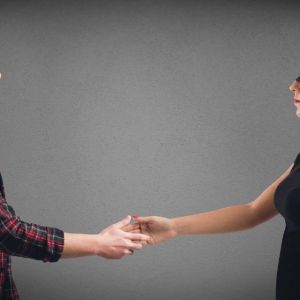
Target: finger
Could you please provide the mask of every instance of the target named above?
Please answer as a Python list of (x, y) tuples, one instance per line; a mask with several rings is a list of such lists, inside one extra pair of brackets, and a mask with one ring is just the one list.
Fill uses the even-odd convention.
[(125, 249), (140, 249), (144, 246), (140, 243), (142, 242), (134, 242), (128, 239), (124, 239), (119, 245), (119, 247), (121, 247)]
[(136, 222), (134, 223), (135, 225), (137, 221), (139, 223), (146, 223), (150, 221), (151, 221), (152, 217), (147, 217), (133, 216), (133, 220)]
[(132, 255), (134, 254), (134, 250), (132, 249), (127, 248), (123, 247), (118, 247), (120, 248), (119, 251), (119, 255), (123, 256), (126, 255)]
[(131, 241), (128, 241), (127, 246), (128, 248), (134, 250), (132, 249), (137, 250), (144, 248), (142, 247), (144, 246), (140, 243), (136, 243)]
[(114, 224), (115, 227), (120, 228), (121, 228), (130, 223), (131, 217), (129, 214), (128, 216), (118, 222)]
[(141, 230), (140, 229), (136, 229), (136, 230), (129, 231), (132, 233), (141, 233)]
[(133, 224), (129, 224), (122, 227), (121, 229), (126, 232), (132, 232), (132, 231), (140, 228), (140, 227), (139, 223), (135, 223)]
[(123, 253), (126, 255), (133, 255), (134, 251), (130, 249), (124, 249)]
[(126, 232), (131, 231), (130, 229), (132, 228), (131, 225), (133, 224), (128, 224), (124, 226), (120, 229)]
[(130, 232), (126, 233), (125, 237), (126, 237), (131, 240), (140, 241), (149, 241), (150, 237), (148, 235), (136, 233), (130, 233), (132, 232), (128, 233)]

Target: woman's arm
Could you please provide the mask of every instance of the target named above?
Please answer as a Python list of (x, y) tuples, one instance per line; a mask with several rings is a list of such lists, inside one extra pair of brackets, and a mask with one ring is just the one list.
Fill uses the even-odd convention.
[(274, 204), (274, 197), (275, 191), (280, 182), (289, 174), (293, 166), (292, 163), (285, 172), (263, 191), (254, 201), (241, 205), (236, 205), (198, 214), (184, 217), (174, 218), (173, 221), (175, 224), (177, 234), (203, 234), (220, 233), (238, 231), (249, 229), (266, 221), (278, 214), (278, 212)]
[(135, 222), (139, 225), (139, 229), (133, 229), (132, 232), (140, 232), (150, 236), (148, 244), (157, 244), (163, 241), (173, 238), (177, 236), (186, 235), (215, 234), (249, 229), (253, 227), (254, 221), (250, 205), (246, 204), (242, 205), (236, 205), (201, 213), (173, 218), (166, 218), (158, 216), (139, 217), (135, 216)]
[(212, 234), (239, 231), (249, 229), (273, 217), (278, 213), (274, 205), (274, 194), (278, 185), (290, 172), (293, 166), (293, 163), (285, 172), (261, 193), (255, 200), (245, 204), (229, 206), (224, 208), (214, 210), (191, 215), (183, 216), (170, 219), (156, 216), (148, 217), (135, 217), (136, 222), (139, 224), (139, 229), (134, 229), (134, 233), (139, 231), (150, 236), (151, 238), (149, 242), (151, 244), (156, 244), (160, 242), (180, 235), (203, 234)]
[(243, 205), (236, 205), (214, 210), (210, 211), (187, 216), (179, 217), (171, 219), (177, 235), (204, 234), (215, 234), (222, 233), (245, 230), (253, 227), (253, 217), (250, 205), (245, 204)]

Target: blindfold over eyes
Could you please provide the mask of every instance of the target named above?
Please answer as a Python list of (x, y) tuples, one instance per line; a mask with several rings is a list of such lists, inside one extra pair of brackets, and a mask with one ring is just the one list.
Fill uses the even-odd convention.
[(299, 75), (296, 79), (297, 82), (300, 82), (300, 77)]

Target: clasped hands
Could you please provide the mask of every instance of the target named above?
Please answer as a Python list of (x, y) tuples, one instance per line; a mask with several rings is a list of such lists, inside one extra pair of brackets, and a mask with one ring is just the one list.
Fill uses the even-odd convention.
[(129, 216), (116, 223), (111, 225), (100, 232), (97, 236), (95, 250), (96, 255), (109, 259), (118, 259), (124, 256), (133, 254), (135, 250), (142, 249), (145, 244), (154, 245), (176, 236), (176, 228), (175, 224), (171, 219), (155, 216), (143, 217), (133, 216), (134, 223), (131, 224), (131, 216)]

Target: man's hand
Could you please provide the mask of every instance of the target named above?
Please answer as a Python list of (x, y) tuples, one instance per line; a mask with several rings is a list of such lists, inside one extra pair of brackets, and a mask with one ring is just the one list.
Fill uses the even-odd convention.
[(145, 243), (148, 243), (149, 239), (147, 235), (137, 232), (131, 232), (122, 230), (123, 227), (126, 227), (126, 225), (130, 225), (131, 216), (127, 216), (127, 217), (120, 221), (106, 228), (100, 232), (97, 236), (96, 240), (97, 240), (95, 252), (96, 255), (101, 256), (108, 259), (118, 259), (126, 255), (133, 255), (134, 250), (141, 249)]

